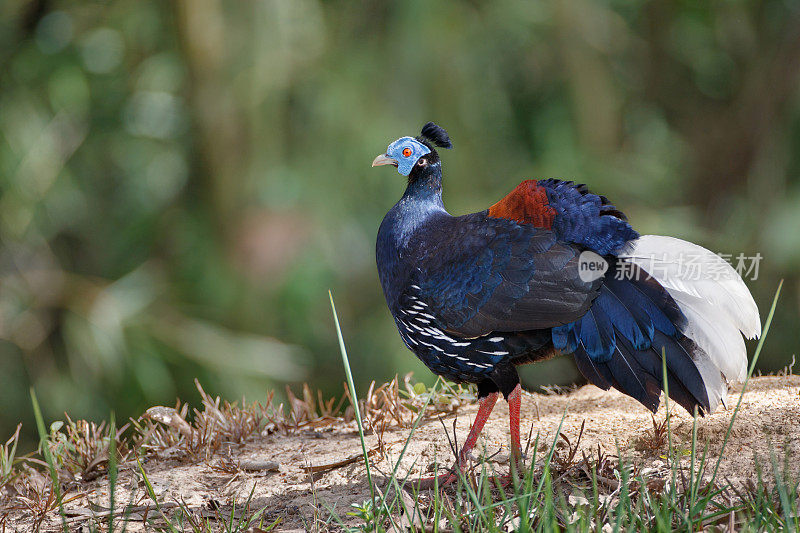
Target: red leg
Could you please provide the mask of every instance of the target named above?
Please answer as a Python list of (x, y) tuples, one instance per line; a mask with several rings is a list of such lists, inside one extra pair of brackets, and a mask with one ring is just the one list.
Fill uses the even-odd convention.
[(479, 410), (458, 456), (458, 462), (463, 465), (472, 449), (475, 445), (480, 434), (491, 413), (500, 393), (494, 392), (480, 399), (479, 406)]
[(499, 393), (495, 392), (479, 399), (479, 408), (466, 439), (461, 449), (458, 453), (456, 464), (452, 467), (448, 473), (438, 476), (421, 479), (417, 485), (420, 489), (432, 488), (437, 484), (440, 486), (444, 486), (454, 482), (457, 478), (456, 469), (462, 470), (467, 461), (469, 454), (474, 447), (481, 432), (493, 409), (498, 397)]
[(522, 472), (521, 467), (523, 466), (522, 459), (522, 451), (520, 437), (520, 420), (521, 398), (521, 388), (518, 383), (508, 397), (511, 441), (511, 455), (519, 474)]

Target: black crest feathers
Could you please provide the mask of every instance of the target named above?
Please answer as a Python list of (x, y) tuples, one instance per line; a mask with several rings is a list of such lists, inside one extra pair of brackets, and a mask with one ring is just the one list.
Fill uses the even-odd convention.
[(447, 133), (444, 129), (432, 122), (428, 122), (423, 127), (421, 131), (421, 137), (429, 141), (437, 147), (449, 149), (453, 147), (452, 143)]

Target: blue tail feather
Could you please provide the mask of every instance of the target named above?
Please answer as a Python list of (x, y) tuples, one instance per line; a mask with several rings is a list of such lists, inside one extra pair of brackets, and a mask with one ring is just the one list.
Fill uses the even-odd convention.
[[(652, 349), (661, 357), (662, 349), (666, 359), (668, 370), (681, 381), (700, 407), (707, 412), (710, 408), (708, 395), (704, 381), (691, 356), (682, 344), (681, 339), (671, 338), (657, 332), (655, 336)], [(692, 342), (684, 338), (686, 342)]]
[(616, 336), (617, 332), (623, 336), (639, 351), (650, 347), (656, 331), (660, 332), (670, 337), (676, 337), (679, 333), (676, 324), (685, 321), (685, 317), (667, 292), (652, 278), (642, 271), (642, 276), (619, 280), (611, 278), (606, 279), (600, 293), (586, 314), (576, 321), (553, 329), (553, 340), (555, 347), (565, 353), (572, 351), (577, 346), (571, 346), (569, 332), (574, 332), (577, 341), (584, 346), (589, 356), (595, 361), (606, 362), (611, 358), (616, 346)]
[[(637, 361), (648, 376), (648, 390), (655, 399), (653, 410), (657, 409), (661, 392), (663, 388), (663, 369), (660, 349), (634, 350), (623, 338), (620, 342), (621, 351), (634, 353)], [(670, 357), (668, 356), (667, 372), (668, 388), (670, 397), (687, 410), (691, 412), (694, 406), (698, 404), (698, 399), (690, 391), (687, 382), (691, 382), (691, 372), (688, 377), (684, 377), (669, 365)]]
[(601, 287), (601, 296), (596, 300), (596, 304), (605, 316), (609, 317), (615, 329), (618, 331), (638, 349), (642, 350), (648, 348), (652, 337), (652, 333), (645, 333), (637, 322), (632, 312), (612, 289), (605, 285)]
[(638, 327), (643, 336), (637, 344), (635, 336), (627, 336), (628, 339), (635, 343), (638, 349), (644, 349), (648, 348), (653, 337), (655, 327), (651, 318), (650, 314), (645, 311), (646, 302), (641, 305), (637, 302), (640, 300), (640, 294), (631, 286), (629, 280), (619, 280), (611, 278), (605, 281), (604, 286), (608, 288), (629, 313)]
[(573, 352), (578, 368), (589, 381), (604, 389), (612, 386), (635, 398), (653, 411), (657, 408), (663, 384), (662, 350), (666, 358), (667, 374), (670, 397), (690, 411), (697, 405), (704, 412), (710, 408), (705, 384), (691, 354), (698, 349), (693, 342), (679, 333), (680, 325), (687, 320), (674, 301), (658, 282), (643, 272), (643, 277), (627, 279), (606, 279), (599, 295), (587, 313), (575, 322), (553, 329), (551, 334), (554, 346), (565, 353)]
[(658, 404), (658, 395), (654, 395), (646, 389), (645, 383), (647, 380), (647, 374), (638, 362), (634, 353), (625, 354), (618, 347), (614, 354), (610, 362), (609, 367), (617, 382), (622, 386), (621, 390), (638, 400), (651, 410), (657, 408)]
[(593, 305), (581, 319), (577, 323), (578, 327), (575, 331), (581, 343), (594, 360), (600, 362), (607, 362), (613, 355), (616, 344), (614, 327), (609, 318), (601, 309), (597, 308)]
[(603, 373), (582, 348), (573, 350), (575, 363), (582, 375), (591, 383), (604, 390), (610, 389), (615, 382), (607, 377), (607, 368), (603, 367)]
[[(637, 400), (654, 413), (660, 404), (660, 395), (663, 388), (663, 373), (661, 356), (654, 347), (647, 350), (635, 350), (623, 337), (619, 335), (617, 347), (611, 359), (606, 362), (594, 362), (581, 345), (575, 350), (574, 355), (577, 367), (588, 381), (605, 390), (613, 387)], [(669, 364), (673, 358), (677, 340), (668, 339), (667, 358), (667, 378), (670, 398), (691, 413), (696, 405), (701, 414), (708, 411), (708, 400), (703, 391), (698, 390), (697, 371), (689, 369), (682, 365)]]

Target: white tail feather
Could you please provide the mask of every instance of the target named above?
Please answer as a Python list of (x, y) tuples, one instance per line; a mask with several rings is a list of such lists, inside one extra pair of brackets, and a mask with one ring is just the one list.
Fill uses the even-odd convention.
[(698, 245), (672, 237), (651, 235), (644, 235), (634, 242), (634, 249), (624, 257), (628, 257), (655, 278), (669, 291), (674, 290), (704, 299), (713, 305), (723, 308), (731, 322), (748, 338), (758, 338), (761, 333), (759, 311), (748, 289), (739, 275), (727, 261)]
[(706, 385), (712, 410), (724, 399), (727, 389), (726, 383), (742, 380), (746, 376), (747, 364), (746, 348), (739, 331), (748, 338), (757, 338), (762, 333), (758, 309), (749, 291), (738, 273), (725, 261), (715, 254), (695, 244), (671, 237), (650, 235), (645, 235), (634, 241), (630, 253), (620, 255), (635, 263), (659, 282), (668, 292), (687, 318), (687, 323), (682, 332), (696, 343), (704, 353), (694, 359)]
[(708, 302), (692, 296), (676, 292), (672, 296), (687, 318), (687, 323), (682, 332), (692, 340), (705, 352), (710, 355), (720, 372), (731, 382), (743, 380), (746, 375), (747, 367), (746, 347), (741, 335), (735, 326), (719, 317), (719, 311)]

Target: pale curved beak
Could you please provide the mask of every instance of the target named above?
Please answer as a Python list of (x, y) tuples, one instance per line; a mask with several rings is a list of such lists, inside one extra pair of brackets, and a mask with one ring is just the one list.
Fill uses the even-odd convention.
[(392, 165), (397, 166), (398, 162), (394, 159), (385, 154), (380, 154), (374, 159), (372, 163), (372, 167), (380, 166), (385, 165)]

